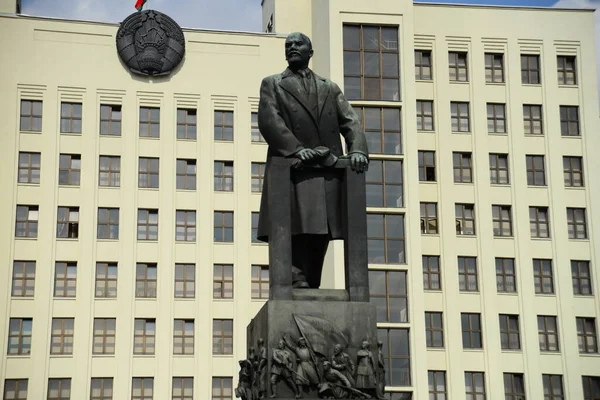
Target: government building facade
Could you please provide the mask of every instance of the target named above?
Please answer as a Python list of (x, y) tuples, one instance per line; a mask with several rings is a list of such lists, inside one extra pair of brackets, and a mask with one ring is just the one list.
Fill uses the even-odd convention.
[[(384, 346), (388, 400), (497, 399), (600, 400), (600, 285), (598, 263), (600, 244), (600, 181), (592, 174), (599, 169), (600, 130), (593, 11), (436, 4), (389, 0), (263, 0), (263, 33), (184, 29), (186, 57), (167, 77), (136, 76), (119, 57), (114, 43), (119, 25), (19, 15), (15, 0), (0, 0), (0, 42), (3, 53), (0, 77), (0, 246), (0, 391), (5, 400), (150, 400), (233, 399), (239, 360), (246, 357), (246, 326), (269, 297), (268, 247), (255, 239), (267, 147), (256, 125), (261, 78), (285, 70), (284, 44), (286, 33), (301, 31), (312, 37), (315, 54), (310, 68), (339, 84), (361, 118), (372, 157), (367, 182), (370, 299), (377, 309), (378, 335)], [(343, 246), (336, 242), (326, 257), (324, 287), (344, 288)]]

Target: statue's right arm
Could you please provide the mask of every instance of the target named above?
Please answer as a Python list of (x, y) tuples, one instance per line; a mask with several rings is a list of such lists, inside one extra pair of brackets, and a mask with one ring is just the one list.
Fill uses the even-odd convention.
[(269, 146), (271, 151), (275, 151), (279, 155), (283, 157), (288, 157), (293, 155), (304, 149), (301, 143), (286, 125), (281, 112), (281, 107), (276, 95), (276, 79), (273, 77), (267, 77), (262, 80), (260, 91), (260, 99), (258, 113), (258, 119), (259, 129)]

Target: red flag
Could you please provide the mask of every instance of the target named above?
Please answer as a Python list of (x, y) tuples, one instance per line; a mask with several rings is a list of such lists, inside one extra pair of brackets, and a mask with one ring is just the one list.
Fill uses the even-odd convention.
[(148, 0), (136, 0), (135, 8), (139, 11), (142, 11), (143, 7), (147, 1)]

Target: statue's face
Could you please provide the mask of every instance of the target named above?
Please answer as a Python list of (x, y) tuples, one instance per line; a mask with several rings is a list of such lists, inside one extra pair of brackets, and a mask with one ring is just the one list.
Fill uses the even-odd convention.
[(283, 349), (284, 347), (284, 343), (281, 339), (278, 343), (278, 347), (279, 349)]
[(335, 345), (334, 348), (334, 354), (338, 355), (341, 351), (342, 349), (340, 345)]
[(288, 64), (305, 65), (307, 66), (309, 61), (313, 54), (313, 51), (310, 45), (303, 37), (298, 34), (292, 34), (287, 37), (285, 45), (285, 53)]
[(365, 342), (362, 343), (362, 348), (366, 350), (367, 349), (369, 349), (369, 343), (365, 341)]

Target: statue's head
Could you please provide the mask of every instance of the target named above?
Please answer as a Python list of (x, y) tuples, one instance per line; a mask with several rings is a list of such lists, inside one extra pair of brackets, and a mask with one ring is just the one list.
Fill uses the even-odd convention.
[(280, 339), (278, 343), (278, 348), (280, 349), (284, 349), (285, 345), (285, 343), (283, 339)]
[(249, 358), (253, 358), (253, 357), (255, 353), (255, 351), (254, 347), (250, 347), (248, 350), (248, 352)]
[(264, 346), (264, 340), (263, 338), (259, 338), (257, 341), (257, 345), (259, 348)]
[(330, 369), (331, 367), (331, 363), (328, 361), (324, 361), (323, 364), (323, 369), (326, 371)]
[(383, 342), (382, 341), (378, 341), (378, 349), (379, 349), (381, 350), (383, 346)]
[(298, 346), (302, 347), (306, 347), (306, 340), (302, 337), (300, 338), (299, 338), (297, 342)]
[(288, 64), (292, 69), (303, 69), (307, 68), (310, 60), (314, 53), (312, 47), (312, 43), (309, 37), (299, 32), (294, 32), (287, 36), (285, 44), (285, 53)]
[(340, 344), (336, 344), (334, 347), (334, 354), (337, 355), (342, 351), (342, 346)]
[(368, 341), (363, 341), (362, 344), (362, 348), (366, 350), (369, 349), (370, 346)]

